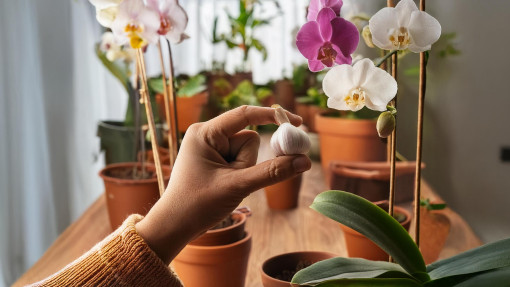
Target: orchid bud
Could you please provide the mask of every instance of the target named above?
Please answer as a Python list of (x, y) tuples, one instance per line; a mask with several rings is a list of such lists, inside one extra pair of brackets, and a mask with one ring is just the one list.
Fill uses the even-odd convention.
[(307, 134), (302, 130), (292, 125), (289, 121), (284, 110), (280, 106), (276, 105), (272, 107), (275, 108), (276, 118), (279, 125), (280, 125), (276, 132), (273, 135), (271, 139), (270, 144), (276, 156), (289, 155), (302, 154), (306, 154), (309, 150), (311, 145), (310, 140)]
[(387, 138), (393, 131), (395, 129), (396, 123), (394, 115), (389, 111), (385, 111), (379, 115), (376, 126), (379, 137), (383, 138)]
[(372, 34), (370, 30), (369, 25), (366, 25), (362, 30), (362, 36), (367, 46), (371, 48), (375, 48), (375, 46), (372, 40)]

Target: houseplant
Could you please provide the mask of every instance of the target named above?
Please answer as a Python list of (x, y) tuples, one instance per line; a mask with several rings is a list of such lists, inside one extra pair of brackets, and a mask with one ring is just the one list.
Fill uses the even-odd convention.
[[(177, 120), (179, 132), (184, 133), (190, 125), (200, 121), (203, 109), (208, 101), (209, 95), (207, 91), (206, 80), (205, 75), (198, 74), (189, 78), (187, 75), (181, 75), (176, 77), (176, 82), (175, 86), (177, 91), (176, 105), (177, 109)], [(157, 77), (149, 79), (149, 88), (156, 94), (156, 98), (159, 108), (159, 115), (166, 120), (166, 114), (164, 108), (164, 88), (161, 77)]]
[(449, 286), (506, 286), (510, 280), (510, 238), (481, 246), (452, 257), (430, 264), (426, 266), (418, 247), (402, 226), (386, 212), (365, 199), (347, 192), (337, 191), (327, 191), (318, 195), (311, 206), (311, 208), (363, 234), (392, 256), (396, 263), (373, 261), (355, 258), (334, 258), (320, 262), (302, 270), (296, 274), (292, 280), (293, 285), (298, 286)]

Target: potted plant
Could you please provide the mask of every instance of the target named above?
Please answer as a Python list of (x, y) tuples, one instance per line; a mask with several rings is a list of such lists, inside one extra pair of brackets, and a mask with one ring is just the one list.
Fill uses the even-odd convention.
[[(205, 76), (198, 73), (197, 75), (190, 77), (183, 75), (176, 77), (177, 100), (176, 104), (177, 108), (177, 119), (179, 132), (184, 133), (190, 125), (200, 121), (204, 106), (207, 104), (209, 95), (207, 91), (206, 80)], [(161, 77), (157, 77), (149, 80), (149, 87), (156, 95), (156, 100), (158, 104), (160, 117), (166, 119), (166, 114), (164, 108), (163, 94), (164, 90)]]
[[(388, 194), (390, 183), (390, 175), (391, 169), (390, 162), (385, 161), (367, 162), (335, 161), (330, 162), (329, 173), (330, 180), (329, 185), (331, 189), (340, 190), (344, 190), (358, 195), (370, 201), (375, 202), (388, 199)], [(395, 203), (411, 202), (414, 197), (415, 162), (402, 161), (396, 162), (395, 173), (396, 178), (395, 189)], [(424, 168), (424, 163), (421, 168)]]
[(303, 124), (307, 127), (309, 131), (315, 133), (317, 132), (316, 127), (315, 120), (317, 114), (325, 113), (329, 111), (327, 107), (327, 98), (321, 88), (312, 87), (307, 90), (306, 95), (298, 98), (296, 98), (296, 113), (303, 118)]
[(217, 287), (231, 287), (244, 286), (251, 246), (251, 234), (244, 230), (244, 225), (246, 220), (247, 214), (236, 211), (217, 225), (188, 244), (176, 257), (172, 262), (173, 267), (185, 286), (196, 287), (206, 286)]
[(263, 287), (288, 287), (293, 277), (297, 272), (318, 262), (335, 257), (333, 253), (314, 251), (302, 251), (300, 252), (295, 252), (287, 253), (275, 256), (264, 261), (260, 270)]
[[(262, 41), (255, 37), (255, 32), (257, 28), (270, 24), (271, 20), (278, 15), (265, 18), (257, 18), (256, 10), (260, 9), (259, 5), (261, 5), (260, 1), (255, 1), (239, 0), (239, 9), (237, 17), (233, 15), (226, 9), (230, 30), (226, 33), (219, 33), (217, 28), (219, 19), (218, 17), (215, 18), (212, 31), (213, 39), (213, 44), (224, 43), (229, 50), (237, 49), (241, 49), (243, 54), (242, 63), (240, 67), (236, 69), (236, 73), (232, 77), (232, 86), (236, 86), (245, 80), (252, 81), (252, 75), (249, 63), (249, 52), (253, 49), (261, 53), (264, 61), (268, 58), (267, 50)], [(278, 3), (274, 1), (276, 8), (280, 10)]]
[(420, 202), (420, 210), (421, 214), (420, 227), (421, 231), (420, 236), (420, 247), (425, 263), (428, 264), (435, 262), (438, 258), (445, 244), (450, 233), (451, 223), (445, 212), (446, 204), (444, 203), (432, 202), (428, 199), (422, 199)]
[(455, 256), (426, 265), (418, 247), (402, 226), (396, 220), (383, 210), (365, 199), (347, 192), (337, 191), (327, 191), (318, 195), (310, 207), (315, 210), (342, 224), (346, 225), (364, 235), (378, 245), (392, 257), (396, 263), (366, 260), (357, 258), (346, 258), (338, 257), (322, 261), (300, 271), (292, 279), (293, 286), (449, 286), (506, 286), (510, 280), (510, 239), (506, 239), (478, 247)]
[(248, 80), (243, 81), (233, 90), (226, 96), (222, 98), (220, 103), (222, 110), (226, 111), (244, 105), (253, 105), (260, 106), (261, 102), (272, 95), (272, 90), (264, 86), (256, 86)]

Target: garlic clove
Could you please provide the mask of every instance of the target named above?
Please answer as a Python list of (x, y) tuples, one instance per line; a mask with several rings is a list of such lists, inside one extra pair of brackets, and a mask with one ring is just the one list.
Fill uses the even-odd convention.
[(302, 130), (296, 127), (289, 123), (282, 123), (273, 135), (271, 139), (270, 144), (276, 156), (288, 155), (305, 154), (310, 150), (311, 143), (309, 138), (307, 134)]

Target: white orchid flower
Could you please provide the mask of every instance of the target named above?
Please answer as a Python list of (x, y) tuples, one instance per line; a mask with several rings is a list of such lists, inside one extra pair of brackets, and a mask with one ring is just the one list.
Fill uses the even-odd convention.
[(111, 27), (113, 33), (114, 33), (117, 43), (121, 45), (125, 44), (129, 42), (132, 48), (136, 49), (141, 48), (149, 44), (157, 42), (159, 36), (157, 32), (160, 26), (160, 19), (158, 13), (145, 6), (143, 0), (124, 0), (119, 6), (119, 11)]
[(115, 19), (118, 12), (118, 6), (125, 0), (88, 0), (96, 9), (96, 19), (101, 25), (105, 27), (110, 28), (112, 24)]
[(158, 32), (159, 34), (164, 36), (173, 43), (179, 43), (188, 38), (190, 38), (183, 32), (186, 28), (188, 21), (188, 17), (185, 11), (179, 4), (177, 0), (147, 0), (147, 6), (152, 9), (159, 13), (160, 25)]
[(100, 49), (105, 52), (105, 55), (108, 60), (112, 62), (118, 60), (124, 60), (128, 62), (133, 62), (136, 56), (136, 51), (130, 47), (118, 45), (112, 32), (106, 32), (102, 35), (102, 39), (100, 45)]
[(332, 68), (326, 75), (323, 81), (323, 90), (328, 97), (327, 105), (331, 108), (339, 110), (346, 110), (357, 111), (365, 107), (377, 111), (385, 111), (389, 102), (394, 98), (397, 92), (397, 83), (391, 75), (379, 68), (377, 68), (371, 60), (365, 58), (352, 66), (348, 65), (339, 65)]
[(369, 27), (372, 34), (372, 40), (375, 45), (382, 49), (389, 50), (401, 50), (408, 49), (413, 52), (417, 53), (426, 51), (431, 49), (431, 45), (437, 41), (441, 34), (441, 25), (436, 19), (425, 12), (419, 10), (413, 0), (401, 0), (395, 8), (389, 7), (384, 8), (377, 12), (369, 21)]

